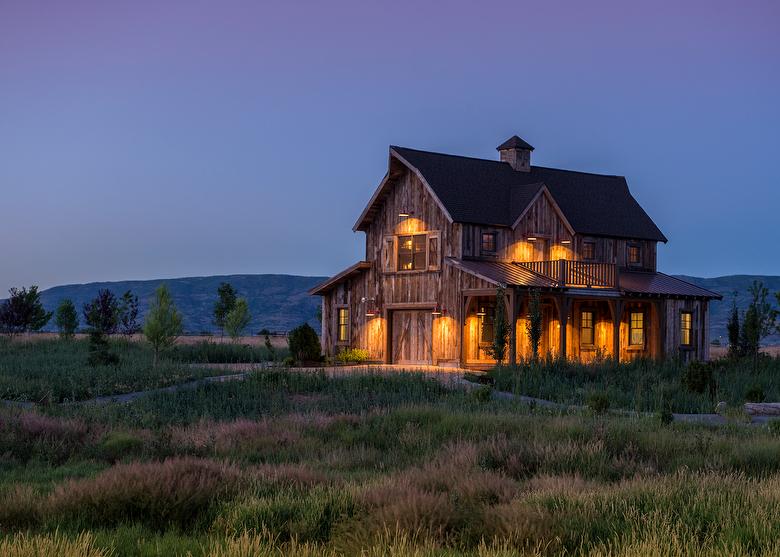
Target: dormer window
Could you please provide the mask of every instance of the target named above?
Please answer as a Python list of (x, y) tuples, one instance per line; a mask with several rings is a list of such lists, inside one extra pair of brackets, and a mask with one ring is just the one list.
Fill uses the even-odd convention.
[(487, 255), (492, 256), (496, 255), (497, 247), (497, 232), (482, 232), (481, 237), (480, 251), (481, 255)]
[(641, 264), (641, 249), (639, 245), (634, 244), (628, 246), (628, 261), (629, 265), (636, 266)]

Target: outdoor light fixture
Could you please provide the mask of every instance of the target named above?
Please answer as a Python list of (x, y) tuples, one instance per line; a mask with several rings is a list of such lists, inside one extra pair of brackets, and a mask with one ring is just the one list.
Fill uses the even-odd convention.
[(481, 307), (479, 311), (478, 310), (476, 315), (480, 317), (484, 317), (486, 315), (485, 308), (483, 307)]
[(410, 211), (403, 210), (399, 212), (398, 215), (401, 218), (405, 218), (410, 217), (413, 213), (414, 212)]
[(563, 240), (562, 239), (561, 244), (566, 245), (571, 244), (571, 240)]
[(537, 238), (532, 236), (527, 238), (528, 241), (533, 242), (537, 240)]
[(378, 315), (379, 311), (377, 306), (375, 302), (375, 298), (361, 297), (361, 303), (366, 303), (367, 307), (365, 315), (368, 317), (374, 317)]
[(432, 311), (431, 314), (435, 316), (444, 315), (446, 315), (446, 308), (442, 308), (438, 303)]

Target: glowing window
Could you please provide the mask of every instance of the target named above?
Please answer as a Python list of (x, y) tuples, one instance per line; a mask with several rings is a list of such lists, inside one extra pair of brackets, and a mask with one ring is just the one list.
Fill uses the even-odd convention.
[(631, 312), (630, 317), (630, 325), (629, 346), (644, 346), (644, 314), (641, 312)]
[(492, 344), (494, 339), (494, 324), (495, 306), (485, 306), (479, 311), (485, 315), (479, 315), (479, 340), (480, 344)]
[(497, 234), (494, 232), (483, 232), (481, 236), (481, 254), (488, 255), (494, 255), (496, 252), (497, 241), (496, 243)]
[(641, 251), (639, 246), (635, 245), (630, 245), (628, 248), (628, 258), (629, 264), (633, 265), (637, 265), (641, 263)]
[(347, 342), (349, 339), (349, 308), (338, 308), (338, 327), (337, 336), (338, 342)]
[(424, 270), (426, 267), (426, 234), (418, 234), (416, 235), (409, 235), (399, 236), (398, 241), (398, 270), (402, 271), (419, 270)]
[(686, 346), (691, 346), (693, 337), (692, 332), (692, 313), (688, 312), (682, 312), (680, 315), (681, 320), (680, 324), (681, 330), (681, 345)]
[(592, 311), (584, 311), (581, 313), (580, 328), (580, 344), (586, 346), (592, 346), (594, 343), (594, 315)]

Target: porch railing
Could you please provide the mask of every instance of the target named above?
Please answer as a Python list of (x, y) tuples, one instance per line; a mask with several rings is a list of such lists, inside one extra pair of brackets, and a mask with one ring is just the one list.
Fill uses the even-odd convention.
[(561, 287), (614, 288), (616, 284), (616, 265), (609, 263), (577, 261), (573, 260), (554, 260), (552, 261), (542, 261), (516, 262), (520, 265), (536, 273), (552, 279)]

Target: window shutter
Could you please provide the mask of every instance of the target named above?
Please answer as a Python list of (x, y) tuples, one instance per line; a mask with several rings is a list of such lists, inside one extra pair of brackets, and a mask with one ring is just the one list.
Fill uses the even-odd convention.
[(382, 269), (386, 272), (393, 272), (395, 269), (395, 236), (385, 236), (383, 240), (382, 255)]
[(429, 271), (438, 271), (441, 267), (441, 251), (440, 232), (436, 231), (437, 232), (429, 232), (427, 235), (428, 256), (427, 254), (427, 267)]

